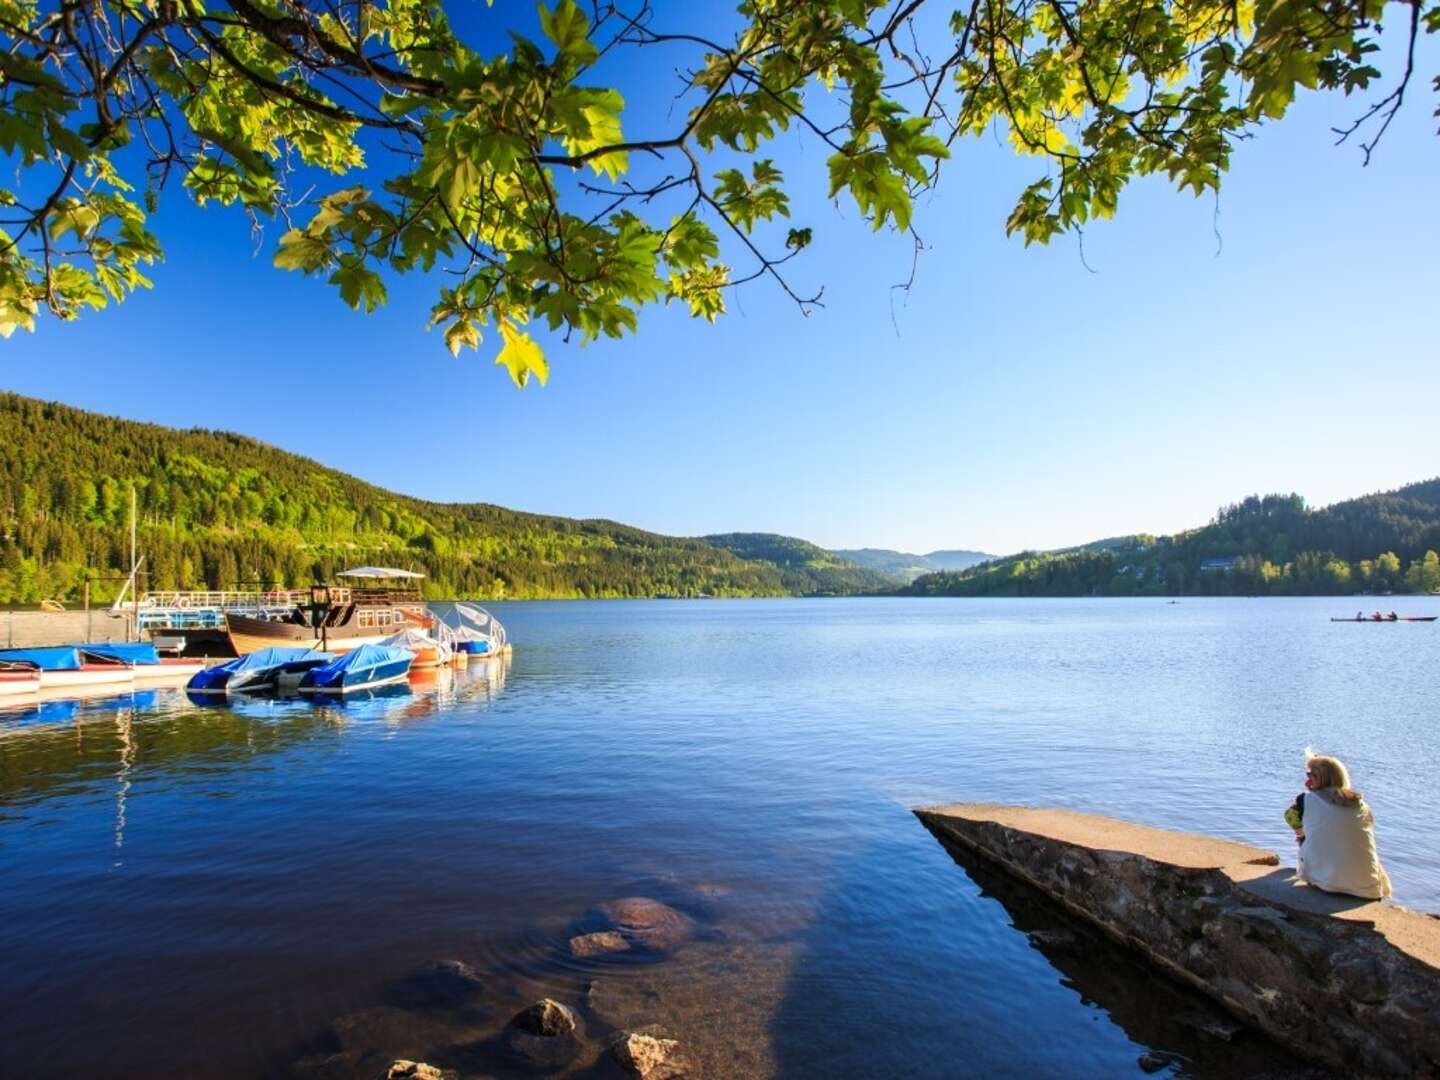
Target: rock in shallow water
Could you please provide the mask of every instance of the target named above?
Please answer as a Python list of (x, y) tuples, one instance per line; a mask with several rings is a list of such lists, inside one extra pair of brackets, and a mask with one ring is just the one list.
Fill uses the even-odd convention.
[(581, 935), (571, 938), (568, 944), (571, 955), (580, 958), (611, 953), (628, 951), (630, 947), (624, 936), (615, 930)]
[(456, 1080), (458, 1074), (452, 1070), (443, 1070), (430, 1064), (406, 1060), (396, 1060), (389, 1068), (386, 1080)]
[(692, 921), (684, 915), (660, 901), (643, 897), (630, 897), (612, 901), (599, 905), (596, 912), (612, 931), (619, 932), (631, 946), (656, 952), (670, 952), (690, 939), (694, 929)]
[(503, 1043), (511, 1053), (532, 1065), (546, 1067), (559, 1067), (573, 1061), (583, 1049), (577, 1019), (573, 1011), (559, 1002), (546, 998), (528, 1007), (515, 1015), (504, 1030)]
[(634, 1031), (622, 1032), (609, 1043), (609, 1057), (624, 1075), (646, 1080), (678, 1080), (691, 1074), (691, 1067), (684, 1054), (682, 1044), (659, 1027), (649, 1027)]

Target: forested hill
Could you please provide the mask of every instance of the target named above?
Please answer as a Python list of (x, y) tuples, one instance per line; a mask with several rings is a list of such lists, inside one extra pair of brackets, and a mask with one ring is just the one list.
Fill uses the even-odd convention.
[(958, 572), (927, 575), (916, 580), (906, 591), (912, 595), (1017, 596), (1236, 594), (1333, 594), (1440, 591), (1440, 482), (1438, 478), (1312, 510), (1298, 494), (1253, 496), (1221, 509), (1207, 526), (1172, 536), (1132, 536), (1055, 552), (1026, 552)]
[(728, 533), (708, 535), (702, 538), (707, 543), (729, 551), (741, 558), (766, 564), (776, 568), (787, 591), (808, 595), (844, 595), (893, 589), (902, 582), (895, 576), (862, 567), (836, 553), (800, 539), (769, 533)]
[(183, 431), (118, 419), (9, 394), (0, 394), (0, 603), (31, 603), (43, 598), (79, 599), (88, 574), (97, 600), (113, 595), (127, 569), (131, 486), (137, 495), (140, 547), (150, 588), (230, 588), (255, 585), (296, 586), (332, 579), (335, 571), (362, 564), (391, 565), (423, 571), (429, 595), (492, 598), (785, 595), (855, 590), (827, 567), (807, 570), (750, 560), (700, 540), (662, 536), (608, 521), (580, 520), (524, 513), (484, 504), (438, 504), (396, 494), (243, 436), (202, 430)]
[(995, 555), (969, 550), (943, 550), (920, 555), (887, 549), (863, 548), (837, 550), (833, 554), (849, 560), (861, 566), (901, 580), (908, 583), (929, 572), (966, 569), (974, 565), (994, 559)]

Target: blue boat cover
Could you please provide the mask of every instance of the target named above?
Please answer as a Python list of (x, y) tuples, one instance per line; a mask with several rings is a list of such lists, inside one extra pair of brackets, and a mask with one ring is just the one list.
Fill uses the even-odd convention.
[(306, 647), (270, 647), (246, 655), (217, 666), (196, 673), (187, 684), (190, 689), (206, 689), (224, 686), (234, 674), (279, 667), (304, 658), (315, 659), (328, 655)]
[(151, 665), (159, 664), (160, 660), (153, 642), (136, 642), (134, 643), (78, 643), (72, 647), (89, 654), (132, 664)]
[(79, 670), (83, 667), (82, 657), (76, 648), (70, 646), (41, 648), (0, 650), (0, 661), (19, 662), (33, 664), (42, 670), (51, 671)]
[(220, 666), (229, 673), (237, 673), (276, 667), (305, 658), (316, 658), (325, 654), (307, 647), (268, 647), (241, 657)]
[(374, 644), (364, 644), (346, 653), (337, 659), (313, 670), (310, 677), (311, 684), (319, 687), (334, 686), (343, 683), (345, 673), (353, 669), (363, 669), (405, 661), (407, 666), (415, 657), (410, 650), (393, 646)]

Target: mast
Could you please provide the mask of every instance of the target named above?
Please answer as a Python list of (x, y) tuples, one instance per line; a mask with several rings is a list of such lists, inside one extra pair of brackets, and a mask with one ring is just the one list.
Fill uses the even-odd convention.
[(138, 620), (138, 608), (139, 604), (138, 585), (137, 542), (136, 536), (137, 524), (137, 504), (135, 487), (132, 482), (130, 489), (130, 542), (132, 590), (132, 613), (131, 628), (134, 634), (135, 640), (139, 641)]

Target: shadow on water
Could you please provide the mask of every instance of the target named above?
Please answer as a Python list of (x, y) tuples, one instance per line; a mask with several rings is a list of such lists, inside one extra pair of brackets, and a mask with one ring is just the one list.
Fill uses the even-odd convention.
[(879, 845), (847, 856), (843, 873), (821, 897), (798, 951), (771, 1033), (778, 1076), (875, 1077), (1039, 1076), (1102, 1077), (1145, 1074), (1206, 1078), (1239, 1076), (1315, 1080), (1329, 1075), (1297, 1060), (1260, 1033), (1245, 1029), (1203, 996), (1164, 978), (1140, 959), (1075, 919), (1041, 893), (960, 850), (921, 852), (914, 841), (901, 838), (898, 846)]

